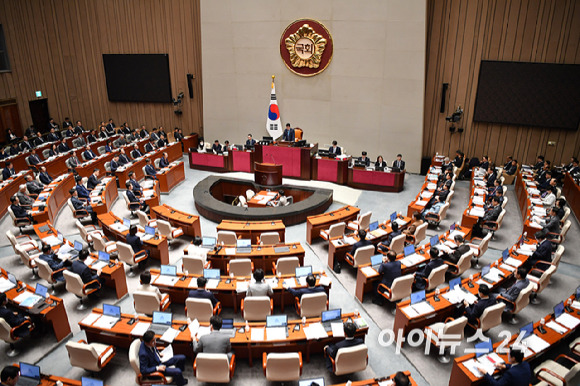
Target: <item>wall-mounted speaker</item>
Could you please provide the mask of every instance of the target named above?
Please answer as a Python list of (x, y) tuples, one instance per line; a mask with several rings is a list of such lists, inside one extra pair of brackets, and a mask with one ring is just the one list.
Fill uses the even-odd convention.
[(193, 86), (192, 81), (194, 77), (193, 74), (187, 74), (187, 82), (188, 86), (189, 94), (190, 99), (193, 99)]
[(449, 85), (448, 83), (443, 83), (442, 85), (441, 100), (440, 109), (440, 113), (444, 113), (445, 112), (446, 100), (446, 96)]

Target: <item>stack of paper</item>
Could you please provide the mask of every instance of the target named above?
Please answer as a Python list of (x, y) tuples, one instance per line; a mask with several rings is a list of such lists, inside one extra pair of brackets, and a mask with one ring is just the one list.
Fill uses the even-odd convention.
[(428, 202), (427, 200), (419, 200), (418, 202), (417, 200), (415, 204), (418, 206), (424, 207)]
[(324, 286), (329, 286), (331, 283), (331, 278), (327, 276), (321, 276), (319, 280), (319, 285)]
[(484, 201), (483, 196), (478, 195), (473, 197), (472, 202), (473, 203), (477, 205), (484, 205)]
[(298, 285), (296, 285), (296, 280), (293, 278), (286, 278), (285, 280), (284, 278), (283, 286), (286, 288), (294, 288)]
[(160, 340), (164, 341), (168, 343), (172, 343), (175, 338), (180, 332), (179, 330), (172, 328), (168, 328), (165, 332), (161, 337)]
[(151, 323), (145, 322), (139, 322), (134, 325), (134, 326), (131, 332), (131, 335), (138, 336), (143, 336), (145, 332), (150, 328)]
[(143, 192), (143, 196), (144, 198), (148, 198), (152, 197), (155, 193), (155, 191), (151, 189), (152, 190), (144, 190)]
[(251, 334), (251, 341), (264, 341), (264, 328), (260, 328), (252, 327), (250, 332)]
[(420, 263), (424, 261), (425, 257), (424, 256), (420, 254), (415, 253), (410, 255), (409, 255), (404, 258), (400, 260), (403, 265), (407, 267), (409, 267)]
[(333, 337), (344, 337), (345, 335), (344, 328), (344, 324), (341, 322), (337, 323), (331, 323), (331, 325)]
[(207, 281), (206, 288), (209, 289), (215, 289), (218, 287), (220, 280), (218, 279), (210, 279)]
[(427, 301), (423, 301), (410, 306), (417, 312), (418, 315), (422, 315), (430, 313), (434, 311), (434, 308)]
[(435, 183), (428, 183), (427, 185), (427, 189), (430, 190), (435, 191), (433, 190), (437, 189), (437, 184)]
[(31, 307), (43, 298), (33, 293), (28, 291), (24, 291), (13, 300), (21, 306), (26, 308)]
[(471, 216), (482, 217), (485, 215), (485, 211), (483, 208), (479, 207), (472, 207), (469, 212)]
[(550, 344), (541, 338), (534, 334), (533, 334), (522, 340), (522, 343), (527, 347), (536, 353), (539, 353), (546, 349), (546, 348), (550, 347)]
[(551, 321), (547, 323), (546, 326), (560, 334), (563, 334), (567, 332), (568, 330), (568, 329), (559, 324), (554, 321)]
[(4, 293), (5, 292), (17, 286), (4, 277), (0, 277), (0, 292)]
[(361, 268), (361, 272), (366, 276), (369, 277), (376, 276), (378, 273), (375, 269), (369, 266)]
[(328, 334), (321, 323), (313, 323), (303, 328), (303, 330), (306, 336), (307, 340), (321, 339), (324, 338), (328, 337)]
[(159, 275), (155, 281), (154, 283), (158, 285), (171, 286), (172, 286), (180, 279), (176, 276)]
[(513, 267), (517, 268), (524, 263), (520, 260), (516, 259), (512, 257), (508, 257), (504, 262), (509, 265)]
[(346, 236), (342, 239), (344, 239), (344, 242), (350, 245), (352, 245), (356, 243), (357, 242), (355, 238), (353, 237), (349, 237), (351, 236), (347, 237)]
[(101, 314), (93, 313), (91, 313), (83, 319), (80, 323), (82, 324), (89, 325), (93, 325), (94, 322), (99, 318), (100, 318)]
[(249, 282), (245, 281), (237, 281), (236, 284), (236, 292), (239, 293), (244, 293), (248, 290), (249, 284)]
[(266, 340), (270, 341), (277, 340), (285, 340), (286, 338), (286, 332), (287, 327), (267, 327), (266, 330)]
[(490, 271), (483, 277), (487, 280), (494, 282), (494, 283), (500, 281), (502, 276), (503, 276), (503, 272), (498, 269), (494, 267), (490, 269)]
[(556, 322), (570, 329), (574, 329), (579, 323), (580, 325), (580, 319), (577, 318), (569, 314), (565, 313), (562, 314), (556, 318)]
[(51, 245), (49, 246), (53, 247), (62, 243), (60, 241), (57, 236), (52, 235), (42, 239), (42, 241), (46, 244)]

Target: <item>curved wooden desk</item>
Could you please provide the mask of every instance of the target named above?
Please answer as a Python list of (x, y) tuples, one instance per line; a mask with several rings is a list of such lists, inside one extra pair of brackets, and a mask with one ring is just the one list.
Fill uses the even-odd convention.
[(7, 180), (0, 182), (0, 202), (3, 202), (5, 204), (0, 206), (0, 217), (2, 217), (8, 212), (7, 210), (10, 204), (10, 198), (19, 191), (19, 186), (26, 183), (25, 176), (28, 175), (32, 175), (32, 171), (28, 170), (24, 170)]
[(164, 193), (168, 193), (176, 186), (180, 183), (185, 180), (184, 164), (182, 161), (172, 162), (168, 168), (163, 168), (157, 173), (157, 177), (159, 181), (160, 191)]
[(320, 237), (320, 230), (327, 229), (332, 225), (341, 222), (345, 222), (347, 225), (349, 221), (357, 220), (356, 219), (360, 211), (360, 208), (348, 205), (339, 209), (329, 212), (307, 217), (306, 239), (309, 244), (312, 244), (312, 240)]
[(99, 214), (107, 213), (115, 200), (118, 196), (118, 190), (115, 178), (111, 177), (103, 178), (101, 184), (97, 185), (94, 190), (90, 194), (91, 202), (91, 206), (96, 213)]
[(275, 164), (255, 162), (254, 165), (254, 180), (257, 184), (265, 186), (277, 186), (282, 184), (282, 164)]
[[(75, 186), (74, 177), (72, 173), (62, 175), (54, 180), (44, 188), (43, 192), (39, 194), (38, 198), (33, 205), (32, 218), (39, 223), (49, 221), (52, 223), (62, 208), (70, 197), (69, 190)], [(38, 210), (43, 206), (44, 210)], [(46, 200), (41, 201), (42, 197)]]
[[(390, 375), (386, 377), (379, 377), (372, 379), (363, 380), (357, 381), (353, 381), (348, 385), (353, 386), (378, 386), (386, 381), (393, 380), (396, 374), (396, 373)], [(410, 381), (409, 386), (417, 386), (416, 381), (411, 377), (411, 373), (407, 370), (402, 372), (408, 376)], [(338, 384), (331, 385), (334, 386), (347, 386), (347, 383), (342, 383)]]
[(253, 244), (258, 244), (260, 235), (266, 232), (277, 232), (280, 238), (280, 242), (285, 243), (285, 225), (281, 220), (263, 221), (248, 221), (226, 220), (222, 220), (220, 224), (216, 227), (217, 231), (231, 231), (235, 232), (237, 237), (243, 239), (251, 239)]
[(199, 216), (192, 215), (183, 211), (177, 210), (164, 203), (163, 205), (151, 207), (150, 215), (152, 219), (161, 219), (169, 222), (173, 227), (181, 227), (186, 235), (193, 237), (197, 236), (201, 237), (202, 236)]

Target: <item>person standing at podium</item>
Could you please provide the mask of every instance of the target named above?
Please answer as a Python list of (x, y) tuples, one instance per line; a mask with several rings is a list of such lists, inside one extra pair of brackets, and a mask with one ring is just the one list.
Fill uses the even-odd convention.
[(284, 141), (293, 142), (295, 139), (295, 132), (293, 128), (292, 130), (290, 123), (286, 123), (286, 128), (283, 133), (282, 140)]
[(337, 156), (342, 154), (341, 149), (341, 148), (337, 146), (337, 141), (335, 140), (333, 140), (332, 145), (329, 149), (329, 153), (337, 155)]

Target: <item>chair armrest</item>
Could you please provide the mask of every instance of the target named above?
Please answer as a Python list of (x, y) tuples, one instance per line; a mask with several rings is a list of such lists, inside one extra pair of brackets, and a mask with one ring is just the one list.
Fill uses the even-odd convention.
[[(116, 351), (114, 346), (110, 345), (98, 356), (99, 367), (103, 368), (109, 361), (113, 358)], [(109, 351), (113, 351), (113, 355), (110, 355), (104, 363), (103, 364), (102, 360)]]
[(515, 302), (512, 301), (500, 295), (496, 298), (499, 300), (501, 300), (505, 302), (510, 303), (514, 308), (515, 306)]
[(219, 315), (221, 312), (221, 302), (218, 301), (213, 309), (214, 316), (215, 315)]
[(273, 300), (274, 299), (270, 298), (270, 311), (273, 312)]
[(77, 343), (79, 343), (88, 344), (86, 340), (82, 339), (78, 340)]
[(274, 276), (276, 276), (277, 275), (276, 270), (276, 263), (274, 262), (272, 262), (272, 271)]
[(384, 288), (385, 291), (384, 292), (388, 293), (389, 297), (393, 296), (392, 295), (391, 289), (384, 284), (382, 283), (381, 282), (378, 286), (378, 288)]
[(326, 354), (326, 350), (325, 349), (325, 354), (329, 359), (332, 365), (332, 370), (333, 368), (332, 372), (334, 373), (336, 371), (335, 358), (331, 357), (331, 356)]
[(133, 255), (133, 258), (136, 263), (138, 263), (146, 259), (148, 255), (146, 250), (141, 250)]
[[(161, 378), (162, 383), (166, 385), (167, 381), (164, 374), (160, 372), (157, 371), (146, 375), (145, 376), (149, 377), (157, 377)], [(142, 374), (139, 374), (138, 378), (139, 382), (137, 383), (141, 384), (141, 381), (144, 376), (145, 375)], [(195, 362), (194, 364), (194, 374), (195, 372)]]
[(244, 307), (244, 300), (246, 299), (241, 299), (241, 307), (240, 305), (242, 315), (243, 315)]
[(230, 360), (230, 367), (229, 365), (230, 371), (230, 380), (233, 379), (234, 372), (235, 368), (235, 354), (233, 354), (231, 359)]
[(17, 330), (26, 326), (27, 325), (29, 325), (28, 329), (29, 328), (30, 330), (33, 326), (32, 322), (29, 320), (27, 319), (24, 321), (19, 325), (12, 328), (11, 327), (10, 334), (11, 339), (16, 340), (20, 339), (15, 335), (15, 334)]
[(456, 319), (452, 317), (448, 317), (445, 319), (445, 323), (448, 323)]
[(262, 357), (262, 361), (264, 376), (266, 376), (266, 369), (267, 357), (267, 353), (265, 352), (264, 351)]
[(51, 275), (51, 277), (54, 281), (55, 276), (62, 272), (66, 270), (66, 269), (64, 266), (63, 268), (53, 271)]
[(300, 371), (300, 375), (302, 375), (303, 361), (302, 356), (302, 352), (299, 351), (298, 353), (299, 357)]
[(549, 369), (545, 368), (541, 368), (535, 375), (539, 380), (546, 382), (551, 385), (553, 384), (550, 381), (544, 377), (540, 375), (543, 371), (549, 374), (562, 382), (563, 385), (567, 385), (567, 383), (565, 379), (561, 376), (555, 372)]
[(26, 238), (30, 240), (30, 241), (34, 241), (31, 237), (30, 235), (25, 234), (21, 235), (15, 236), (16, 239), (22, 238)]
[(565, 354), (561, 354), (554, 360), (556, 361), (561, 358), (564, 358), (569, 361), (573, 363), (578, 364), (579, 362), (578, 360), (571, 357)]
[[(100, 282), (96, 279), (95, 279), (83, 285), (83, 293), (85, 293), (87, 295), (100, 289)], [(88, 286), (92, 284), (95, 283), (99, 284), (99, 287), (92, 288), (88, 288)], [(89, 290), (87, 293), (87, 289)]]
[(230, 263), (227, 263), (226, 266), (226, 272), (229, 277), (230, 271)]

